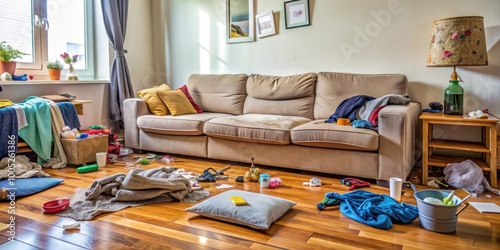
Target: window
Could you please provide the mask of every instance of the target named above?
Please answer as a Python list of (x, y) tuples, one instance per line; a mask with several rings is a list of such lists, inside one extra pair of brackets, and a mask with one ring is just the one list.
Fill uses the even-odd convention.
[(44, 66), (45, 62), (60, 59), (59, 55), (65, 51), (71, 55), (78, 54), (78, 63), (74, 65), (82, 79), (93, 79), (93, 31), (92, 0), (2, 0), (2, 15), (0, 15), (0, 41), (5, 41), (14, 47), (30, 55), (18, 60), (17, 72), (39, 75), (47, 75)]

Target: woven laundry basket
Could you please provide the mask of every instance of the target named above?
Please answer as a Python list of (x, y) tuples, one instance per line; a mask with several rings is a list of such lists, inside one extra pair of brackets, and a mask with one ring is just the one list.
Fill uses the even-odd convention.
[(101, 152), (108, 152), (108, 138), (107, 134), (102, 136), (99, 136), (76, 140), (74, 139), (60, 139), (69, 164), (79, 165), (97, 161), (96, 160), (96, 153)]

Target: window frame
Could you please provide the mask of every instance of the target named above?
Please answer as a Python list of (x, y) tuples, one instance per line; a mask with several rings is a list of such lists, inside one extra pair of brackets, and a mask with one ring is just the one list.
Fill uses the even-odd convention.
[[(37, 15), (40, 17), (47, 17), (47, 0), (32, 0), (32, 22), (34, 42), (33, 48), (34, 54), (34, 63), (17, 63), (17, 67), (16, 71), (20, 74), (26, 74), (35, 76), (35, 80), (41, 80), (48, 79), (48, 72), (45, 68), (45, 63), (49, 60), (48, 51), (48, 32), (42, 27), (34, 26), (34, 16)], [(86, 56), (85, 69), (78, 69), (77, 73), (80, 79), (85, 80), (90, 80), (95, 79), (94, 58), (94, 19), (93, 10), (94, 0), (84, 0), (84, 6), (85, 28), (84, 32), (85, 40), (85, 54)], [(67, 74), (67, 69), (65, 68), (62, 72), (63, 75)]]

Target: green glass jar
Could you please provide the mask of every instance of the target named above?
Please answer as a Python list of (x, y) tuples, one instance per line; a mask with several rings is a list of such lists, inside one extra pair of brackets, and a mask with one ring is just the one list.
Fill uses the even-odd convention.
[(449, 86), (445, 89), (444, 94), (444, 114), (455, 115), (463, 115), (463, 98), (464, 92), (463, 88), (459, 85), (459, 81), (457, 80), (452, 80), (448, 81), (450, 82)]

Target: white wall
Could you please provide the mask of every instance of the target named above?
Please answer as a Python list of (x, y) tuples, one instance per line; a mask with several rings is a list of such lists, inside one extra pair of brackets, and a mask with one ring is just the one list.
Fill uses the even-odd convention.
[(45, 81), (40, 81), (36, 83), (24, 82), (11, 82), (2, 84), (3, 91), (0, 94), (0, 99), (8, 99), (15, 103), (22, 102), (27, 96), (38, 96), (58, 94), (68, 94), (75, 95), (80, 100), (91, 100), (93, 103), (83, 104), (83, 115), (79, 116), (81, 127), (81, 129), (87, 129), (91, 125), (101, 125), (111, 126), (109, 115), (110, 111), (108, 102), (109, 96), (109, 83), (105, 81), (98, 81), (89, 82), (81, 81), (77, 83), (69, 83), (66, 81), (57, 82)]
[[(164, 70), (168, 73), (166, 79), (170, 86), (178, 87), (184, 84), (191, 73), (253, 73), (279, 75), (324, 71), (364, 73), (402, 73), (408, 76), (411, 98), (422, 103), (425, 108), (432, 101), (443, 102), (443, 91), (449, 80), (452, 68), (425, 67), (433, 20), (454, 16), (478, 15), (484, 16), (489, 60), (489, 66), (479, 67), (461, 67), (456, 70), (464, 81), (466, 111), (487, 108), (495, 115), (500, 116), (500, 22), (500, 0), (436, 0), (310, 0), (311, 14), (311, 26), (289, 29), (285, 29), (283, 0), (255, 0), (256, 14), (271, 10), (279, 13), (279, 19), (275, 20), (280, 34), (247, 43), (227, 44), (225, 38), (225, 0), (152, 0), (162, 7), (153, 9), (153, 13), (160, 12), (161, 19), (157, 21), (166, 23), (167, 28), (153, 30), (162, 33), (166, 40), (167, 49), (164, 55), (168, 64)], [(345, 53), (341, 48), (351, 46), (352, 53)], [(372, 27), (370, 35), (366, 31), (367, 27)], [(361, 33), (368, 39), (363, 40)]]
[(125, 38), (124, 49), (128, 51), (125, 55), (128, 63), (130, 74), (133, 85), (135, 91), (154, 85), (154, 74), (155, 68), (153, 65), (153, 38), (152, 19), (151, 15), (152, 11), (152, 5), (151, 0), (131, 0), (129, 3), (129, 9), (126, 34)]

